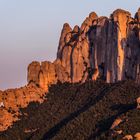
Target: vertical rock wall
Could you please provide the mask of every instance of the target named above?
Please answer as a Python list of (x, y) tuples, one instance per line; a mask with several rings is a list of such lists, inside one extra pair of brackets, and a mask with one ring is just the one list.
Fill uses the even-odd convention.
[(49, 85), (57, 83), (57, 81), (66, 82), (73, 82), (71, 83), (80, 82), (84, 82), (90, 79), (95, 80), (98, 78), (102, 78), (108, 83), (112, 82), (116, 82), (121, 80), (132, 79), (140, 83), (140, 31), (139, 33), (140, 25), (140, 8), (133, 19), (129, 12), (121, 9), (117, 9), (111, 14), (110, 18), (104, 17), (98, 17), (95, 12), (90, 13), (88, 17), (84, 21), (80, 27), (76, 25), (73, 30), (68, 23), (64, 24), (61, 34), (59, 44), (57, 55), (57, 59), (53, 63), (47, 62), (42, 62), (42, 65), (38, 62), (34, 62), (29, 65), (28, 70), (28, 83), (33, 82), (37, 84), (44, 89), (47, 90)]

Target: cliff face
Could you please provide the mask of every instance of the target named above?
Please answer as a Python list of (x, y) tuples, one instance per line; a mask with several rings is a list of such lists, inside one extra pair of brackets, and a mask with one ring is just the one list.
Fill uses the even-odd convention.
[(89, 79), (96, 80), (97, 78), (101, 78), (110, 83), (128, 79), (132, 79), (138, 82), (140, 81), (140, 34), (139, 30), (140, 26), (140, 8), (133, 19), (130, 13), (121, 9), (118, 9), (111, 14), (110, 18), (104, 17), (98, 17), (95, 12), (90, 13), (89, 15), (82, 24), (81, 27), (76, 26), (72, 29), (68, 23), (65, 23), (62, 30), (60, 38), (56, 60), (52, 63), (47, 61), (40, 64), (39, 62), (33, 62), (29, 65), (28, 70), (28, 83), (34, 82), (35, 83), (47, 91), (49, 85), (57, 83), (57, 81), (74, 83), (77, 82), (84, 82)]

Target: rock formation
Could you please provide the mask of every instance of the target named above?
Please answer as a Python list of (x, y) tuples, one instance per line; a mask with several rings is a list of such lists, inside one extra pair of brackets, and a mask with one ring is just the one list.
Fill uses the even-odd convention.
[(112, 129), (112, 130), (118, 126), (119, 124), (123, 122), (123, 120), (119, 118), (115, 120), (112, 125), (110, 129)]
[(134, 136), (136, 140), (140, 140), (140, 133), (139, 132), (134, 135)]
[(90, 13), (88, 17), (84, 21), (80, 27), (76, 25), (73, 30), (68, 23), (65, 23), (62, 30), (60, 38), (56, 60), (52, 63), (47, 61), (40, 64), (39, 62), (33, 62), (29, 65), (28, 70), (28, 83), (33, 82), (41, 87), (47, 91), (49, 86), (58, 82), (58, 81), (65, 82), (75, 83), (76, 82), (84, 82), (89, 79), (94, 80), (98, 78), (104, 79), (106, 82), (110, 83), (128, 79), (132, 79), (139, 83), (140, 81), (140, 30), (139, 32), (140, 24), (140, 8), (133, 19), (129, 12), (121, 9), (117, 9), (111, 14), (110, 18), (104, 17), (98, 17), (95, 12)]
[(123, 137), (123, 140), (133, 140), (133, 136), (131, 135), (127, 135)]
[[(87, 80), (97, 80), (98, 77), (104, 80), (109, 83), (111, 83), (123, 80), (132, 79), (139, 83), (140, 83), (140, 18), (140, 10), (139, 8), (133, 19), (130, 13), (122, 9), (118, 9), (111, 14), (110, 18), (104, 17), (98, 17), (95, 12), (90, 13), (88, 17), (84, 21), (80, 27), (77, 25), (72, 29), (68, 23), (65, 23), (62, 30), (59, 43), (56, 60), (53, 62), (44, 61), (46, 62), (39, 62), (33, 61), (28, 67), (28, 85), (24, 87), (17, 89), (11, 89), (4, 91), (0, 91), (0, 131), (3, 131), (13, 124), (13, 122), (18, 120), (18, 116), (20, 115), (20, 108), (26, 108), (30, 102), (37, 102), (42, 103), (44, 100), (44, 96), (46, 92), (52, 84), (55, 84), (59, 81), (63, 83), (66, 82), (74, 83), (79, 82), (84, 82)], [(120, 120), (117, 121), (112, 125), (112, 129), (122, 121)], [(139, 109), (139, 98), (137, 101)]]
[(1, 106), (0, 109), (0, 131), (4, 131), (5, 130), (10, 126), (16, 121), (18, 120), (20, 115), (21, 115), (19, 109), (27, 107), (30, 102), (37, 102), (41, 103), (45, 100), (43, 98), (45, 94), (44, 90), (43, 90), (40, 88), (39, 88), (33, 84), (29, 84), (28, 86), (22, 87), (18, 89), (9, 89), (2, 92), (1, 90), (0, 93), (0, 102), (4, 104), (4, 106)]

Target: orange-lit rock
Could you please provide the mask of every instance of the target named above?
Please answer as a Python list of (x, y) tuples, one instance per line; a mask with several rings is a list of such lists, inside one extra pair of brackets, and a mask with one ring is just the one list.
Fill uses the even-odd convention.
[(110, 129), (113, 129), (117, 127), (123, 120), (119, 118), (115, 120), (112, 125)]
[(127, 32), (127, 28), (131, 14), (129, 12), (119, 9), (113, 12), (113, 19), (116, 24), (117, 28), (117, 45), (118, 43), (117, 48), (117, 75), (116, 79), (118, 80), (122, 80), (123, 78), (124, 71), (124, 67), (125, 63), (124, 64), (125, 58), (125, 52), (126, 44)]
[[(109, 83), (116, 82), (121, 80), (132, 79), (139, 83), (140, 83), (140, 46), (139, 48), (140, 42), (140, 34), (139, 30), (140, 26), (139, 24), (140, 18), (140, 9), (136, 14), (134, 19), (129, 12), (121, 9), (117, 9), (111, 14), (110, 18), (104, 17), (98, 17), (95, 12), (90, 13), (88, 17), (87, 16), (80, 28), (76, 25), (72, 30), (69, 24), (67, 23), (64, 24), (61, 34), (59, 44), (56, 60), (52, 63), (48, 63), (50, 67), (45, 66), (42, 71), (42, 64), (36, 63), (31, 64), (28, 69), (28, 82), (33, 81), (41, 87), (46, 90), (52, 84), (57, 83), (57, 81), (66, 82), (83, 82), (89, 79), (96, 80), (98, 77), (103, 79)], [(98, 69), (98, 73), (95, 74), (93, 70)]]
[(68, 33), (70, 33), (72, 30), (69, 24), (67, 23), (66, 22), (63, 26), (63, 27), (60, 38), (59, 43), (59, 45), (57, 55), (58, 58), (61, 58), (62, 53), (61, 55), (64, 45), (65, 47), (65, 39)]
[(13, 122), (17, 121), (20, 114), (19, 111), (20, 108), (24, 108), (27, 107), (30, 102), (37, 102), (41, 103), (45, 100), (43, 98), (45, 94), (45, 91), (40, 88), (39, 88), (32, 83), (27, 86), (21, 88), (15, 89), (11, 89), (1, 92), (0, 101), (4, 103), (4, 107), (0, 107), (0, 131), (4, 131), (5, 130), (10, 126), (14, 123)]
[(133, 140), (133, 136), (131, 135), (127, 135), (122, 138), (124, 140)]
[(140, 140), (140, 133), (139, 132), (134, 135), (135, 139), (136, 140)]
[(27, 81), (28, 79), (28, 83), (32, 82), (36, 84), (38, 84), (39, 80), (38, 74), (40, 70), (40, 63), (36, 61), (32, 62), (28, 67), (28, 74), (27, 79), (28, 77)]
[[(99, 18), (95, 12), (90, 13), (88, 17), (84, 21), (80, 27), (76, 25), (73, 30), (68, 23), (64, 23), (59, 42), (56, 61), (52, 62), (45, 61), (40, 63), (36, 61), (32, 62), (28, 67), (28, 74), (27, 78), (28, 84), (29, 85), (22, 88), (16, 89), (11, 89), (4, 91), (0, 91), (0, 116), (1, 114), (0, 123), (0, 131), (7, 129), (18, 117), (13, 118), (13, 115), (8, 111), (15, 111), (17, 116), (19, 115), (18, 112), (20, 107), (22, 108), (26, 107), (31, 102), (35, 101), (39, 102), (43, 102), (43, 96), (48, 92), (49, 88), (52, 84), (56, 84), (58, 81), (63, 82), (77, 83), (75, 82), (84, 82), (87, 80), (95, 80), (100, 77), (109, 83), (116, 82), (121, 80), (132, 79), (139, 83), (140, 83), (140, 18), (140, 10), (139, 8), (134, 18), (133, 18), (129, 12), (121, 9), (118, 9), (113, 12), (109, 18), (101, 16)], [(117, 120), (116, 124), (112, 125), (112, 129), (121, 122), (121, 120)]]
[(18, 120), (18, 117), (17, 116), (12, 114), (12, 113), (9, 112), (5, 109), (0, 108), (0, 131), (2, 131), (7, 130), (8, 126), (9, 128), (13, 123), (14, 122)]
[(94, 81), (96, 81), (99, 75), (99, 73), (98, 69), (95, 69), (93, 74), (92, 79)]
[(39, 86), (47, 91), (48, 90), (48, 86), (52, 84), (55, 84), (57, 81), (57, 76), (55, 70), (55, 65), (51, 63), (46, 61), (47, 62), (42, 62), (41, 64), (41, 68), (39, 74)]

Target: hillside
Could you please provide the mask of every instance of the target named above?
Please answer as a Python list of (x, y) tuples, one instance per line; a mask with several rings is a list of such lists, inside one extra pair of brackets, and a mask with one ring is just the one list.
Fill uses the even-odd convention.
[[(89, 81), (83, 84), (77, 83), (78, 84), (60, 83), (56, 85), (52, 85), (49, 92), (46, 96), (46, 100), (43, 104), (36, 103), (32, 103), (26, 108), (21, 110), (23, 116), (21, 116), (21, 120), (17, 122), (10, 128), (6, 131), (0, 134), (0, 139), (5, 140), (41, 140), (51, 140), (49, 139), (58, 140), (90, 140), (100, 139), (98, 140), (118, 139), (118, 140), (128, 134), (134, 135), (135, 133), (140, 132), (140, 110), (136, 109), (136, 100), (140, 95), (140, 86), (133, 81), (124, 81), (112, 84), (108, 84), (100, 80), (95, 81), (97, 82)], [(114, 121), (119, 118), (123, 120), (123, 121), (120, 125), (113, 130), (110, 129)], [(122, 134), (118, 135), (115, 134), (115, 130), (122, 130)]]
[(13, 89), (9, 89), (4, 91), (0, 91), (0, 139), (5, 140), (48, 140), (52, 139), (61, 140), (90, 140), (121, 139), (126, 135), (130, 135), (134, 136), (137, 132), (140, 132), (140, 111), (137, 107), (136, 100), (140, 95), (140, 15), (140, 8), (139, 8), (133, 18), (130, 12), (122, 9), (115, 10), (109, 17), (99, 16), (94, 12), (92, 12), (86, 17), (81, 26), (75, 25), (73, 30), (68, 23), (64, 24), (61, 32), (56, 59), (52, 62), (46, 61), (40, 62), (34, 61), (28, 66), (27, 73), (27, 83), (24, 87)]
[(43, 90), (35, 85), (36, 84), (31, 84), (20, 88), (10, 89), (8, 89), (4, 91), (0, 91), (0, 132), (1, 132), (8, 129), (13, 123), (14, 122), (18, 120), (21, 113), (19, 111), (20, 108), (24, 108), (28, 106), (30, 102), (36, 101), (35, 102), (41, 103), (45, 100), (43, 98), (45, 94), (44, 90)]

